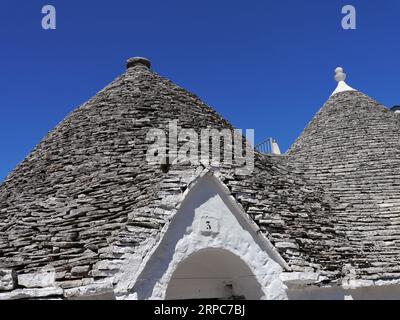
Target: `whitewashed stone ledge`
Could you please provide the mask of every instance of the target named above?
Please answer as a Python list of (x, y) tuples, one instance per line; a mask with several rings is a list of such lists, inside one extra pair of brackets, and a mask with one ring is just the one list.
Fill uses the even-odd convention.
[(370, 287), (377, 287), (388, 286), (399, 285), (400, 283), (400, 279), (388, 280), (375, 280), (377, 281), (372, 280), (352, 279), (348, 280), (344, 280), (342, 283), (342, 287), (347, 290), (357, 289), (361, 288)]
[(2, 269), (4, 270), (0, 270), (0, 291), (10, 291), (14, 289), (15, 288), (16, 278), (14, 271), (9, 269)]
[(112, 283), (110, 282), (101, 282), (79, 287), (64, 290), (64, 298), (72, 300), (86, 299), (95, 300), (114, 300), (115, 296)]
[(40, 298), (58, 296), (62, 296), (63, 292), (63, 289), (59, 288), (39, 288), (35, 289), (18, 289), (10, 292), (0, 293), (0, 300), (9, 300), (24, 299), (31, 298), (35, 299), (36, 298)]
[(322, 280), (319, 274), (317, 273), (305, 272), (288, 272), (280, 274), (280, 277), (284, 284), (290, 287), (297, 286), (301, 286), (305, 285), (314, 284)]
[(55, 273), (54, 269), (49, 271), (45, 271), (34, 273), (22, 274), (18, 275), (18, 285), (27, 288), (41, 288), (54, 287), (55, 285)]
[(374, 285), (377, 286), (384, 286), (395, 285), (399, 285), (400, 283), (400, 279), (395, 279), (391, 280), (378, 280), (374, 281)]
[(370, 280), (358, 280), (353, 279), (349, 280), (346, 280), (342, 281), (342, 285), (343, 289), (348, 290), (360, 288), (373, 286), (374, 285), (374, 281)]

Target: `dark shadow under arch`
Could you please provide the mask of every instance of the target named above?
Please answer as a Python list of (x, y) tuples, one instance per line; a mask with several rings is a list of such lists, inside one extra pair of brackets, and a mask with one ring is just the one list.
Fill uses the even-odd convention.
[(264, 295), (261, 286), (248, 266), (240, 257), (227, 250), (218, 248), (206, 248), (198, 251), (192, 254), (180, 263), (170, 279), (166, 293), (166, 299), (259, 299)]

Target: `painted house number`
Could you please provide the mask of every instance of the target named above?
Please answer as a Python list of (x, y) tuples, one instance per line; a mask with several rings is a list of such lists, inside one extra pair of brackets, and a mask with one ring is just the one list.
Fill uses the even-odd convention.
[(210, 235), (219, 233), (219, 222), (217, 219), (207, 216), (203, 216), (201, 217), (200, 230), (201, 228), (200, 232), (204, 235)]

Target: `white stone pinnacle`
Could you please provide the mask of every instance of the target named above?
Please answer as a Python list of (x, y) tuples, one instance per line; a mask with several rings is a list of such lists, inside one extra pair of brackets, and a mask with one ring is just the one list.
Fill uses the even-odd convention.
[(346, 84), (345, 79), (346, 81), (346, 75), (344, 72), (343, 68), (339, 67), (335, 69), (335, 79), (338, 83), (338, 85), (334, 92), (333, 92), (331, 96), (335, 95), (336, 93), (348, 91), (357, 91)]

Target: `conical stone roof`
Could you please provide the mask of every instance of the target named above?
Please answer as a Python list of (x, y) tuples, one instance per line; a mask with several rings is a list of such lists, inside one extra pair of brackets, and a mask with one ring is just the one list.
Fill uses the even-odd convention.
[[(58, 259), (59, 253), (65, 250), (76, 256), (87, 254), (88, 261), (104, 242), (111, 241), (136, 244), (147, 237), (145, 233), (133, 237), (123, 232), (112, 232), (121, 228), (127, 219), (127, 214), (135, 208), (150, 206), (157, 198), (158, 185), (165, 176), (159, 165), (150, 165), (146, 160), (146, 153), (152, 142), (145, 140), (150, 129), (167, 127), (169, 120), (179, 119), (179, 126), (200, 128), (210, 126), (216, 129), (232, 127), (213, 110), (201, 102), (198, 98), (151, 71), (141, 59), (129, 61), (127, 71), (86, 103), (73, 112), (43, 139), (27, 158), (9, 175), (1, 187), (0, 214), (1, 245), (0, 262), (14, 266), (35, 265)], [(160, 227), (157, 219), (143, 220), (150, 229)]]
[[(160, 232), (169, 222), (179, 207), (185, 190), (206, 169), (203, 165), (173, 164), (167, 170), (146, 161), (146, 153), (151, 143), (145, 139), (150, 129), (159, 128), (165, 129), (169, 121), (178, 119), (180, 127), (193, 128), (233, 129), (230, 124), (196, 97), (150, 70), (150, 63), (142, 57), (128, 60), (128, 70), (86, 103), (74, 111), (42, 140), (27, 158), (11, 173), (0, 187), (0, 269), (11, 269), (19, 274), (32, 273), (47, 267), (55, 268), (57, 284), (64, 289), (75, 288), (110, 278), (116, 288), (128, 274), (134, 274), (135, 269), (160, 239)], [(254, 173), (250, 175), (244, 175), (234, 167), (220, 167), (219, 177), (250, 218), (258, 224), (262, 233), (275, 246), (288, 265), (288, 271), (317, 271), (332, 279), (340, 278), (343, 263), (333, 248), (344, 246), (345, 239), (335, 231), (335, 217), (331, 214), (338, 204), (320, 189), (304, 179), (300, 173), (290, 171), (284, 157), (264, 156), (256, 153)]]
[(346, 237), (349, 246), (343, 249), (342, 259), (354, 268), (357, 276), (366, 279), (392, 279), (400, 276), (399, 258), (400, 252), (400, 117), (364, 94), (357, 91), (346, 90), (333, 95), (316, 115), (286, 154), (288, 162), (305, 175), (310, 182), (323, 188), (326, 193), (338, 200), (343, 211), (335, 214), (337, 221), (334, 229)]

